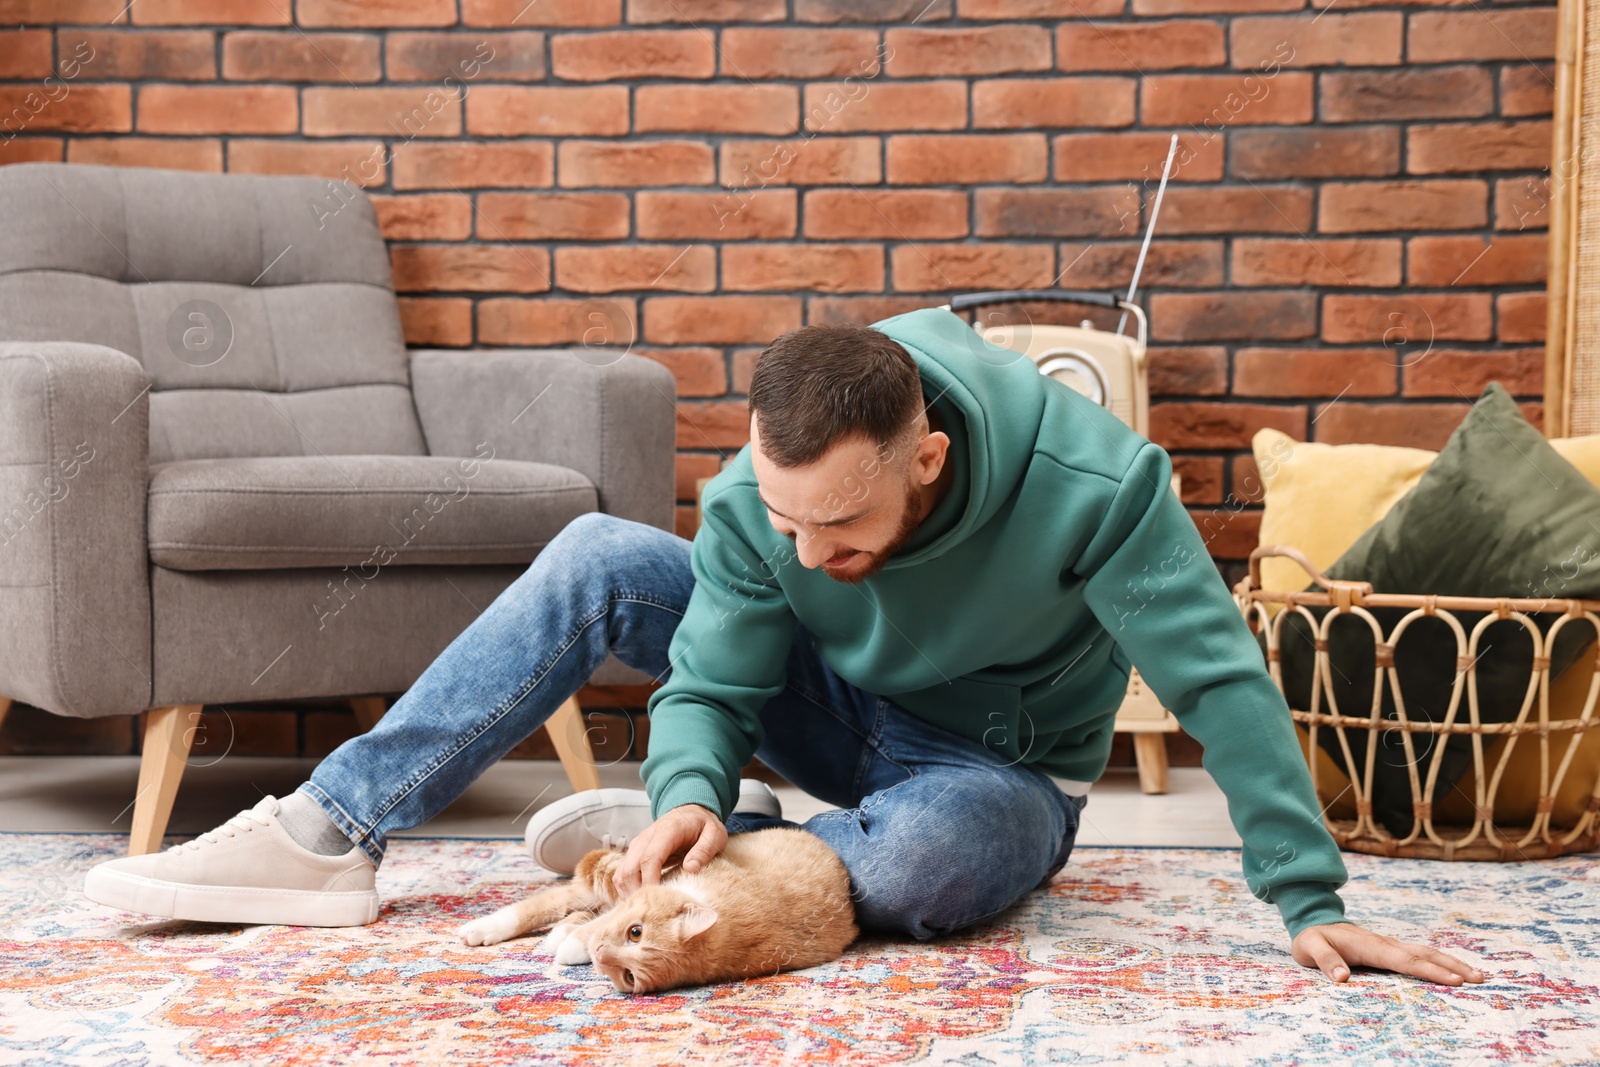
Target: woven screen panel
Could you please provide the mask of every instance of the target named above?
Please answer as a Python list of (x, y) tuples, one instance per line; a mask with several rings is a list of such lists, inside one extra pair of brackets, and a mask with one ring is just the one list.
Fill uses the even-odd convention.
[[(1572, 372), (1567, 384), (1571, 416), (1567, 432), (1571, 436), (1600, 433), (1600, 301), (1593, 298), (1600, 293), (1600, 182), (1581, 180), (1576, 183), (1577, 207), (1575, 306), (1575, 325), (1572, 341)], [(1592, 153), (1600, 148), (1600, 4), (1587, 4), (1585, 9), (1584, 43), (1581, 80), (1581, 119), (1576, 132), (1576, 160), (1594, 159)]]

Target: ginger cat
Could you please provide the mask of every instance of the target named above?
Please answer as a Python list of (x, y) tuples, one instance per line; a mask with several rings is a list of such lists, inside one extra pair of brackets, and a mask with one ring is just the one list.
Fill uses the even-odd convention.
[(458, 929), (465, 945), (489, 945), (554, 926), (542, 945), (561, 964), (591, 963), (624, 993), (641, 993), (732, 980), (818, 965), (838, 958), (859, 934), (846, 868), (835, 852), (817, 836), (798, 828), (776, 827), (732, 835), (723, 852), (697, 873), (685, 873), (677, 863), (664, 868), (660, 885), (647, 885), (619, 900), (611, 878), (624, 857), (621, 850), (595, 849), (579, 860), (571, 881), (550, 887)]

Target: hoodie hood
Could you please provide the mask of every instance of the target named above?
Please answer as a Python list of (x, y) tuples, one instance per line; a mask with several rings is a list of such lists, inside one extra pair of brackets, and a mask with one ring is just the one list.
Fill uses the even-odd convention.
[(948, 527), (929, 542), (890, 558), (884, 569), (910, 567), (945, 554), (994, 517), (1022, 483), (1038, 434), (1045, 404), (1046, 380), (1024, 353), (991, 344), (955, 313), (941, 308), (927, 308), (879, 321), (871, 326), (898, 342), (917, 364), (930, 405), (938, 408), (961, 466), (952, 495), (964, 487), (966, 500), (943, 499), (927, 522)]

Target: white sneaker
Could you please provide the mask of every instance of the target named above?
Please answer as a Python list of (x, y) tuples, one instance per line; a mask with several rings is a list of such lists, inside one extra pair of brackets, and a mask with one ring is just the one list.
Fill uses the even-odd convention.
[(776, 818), (782, 818), (781, 803), (773, 790), (766, 783), (756, 779), (741, 779), (739, 783), (739, 797), (732, 812), (764, 815)]
[(88, 870), (83, 891), (90, 900), (125, 911), (193, 921), (323, 927), (366, 925), (377, 918), (380, 903), (375, 888), (376, 867), (358, 845), (342, 856), (320, 856), (295, 843), (278, 820), (279, 800), (271, 796), (195, 839), (160, 852), (105, 861)]
[[(605, 788), (581, 791), (559, 799), (533, 813), (525, 832), (525, 844), (538, 865), (556, 874), (572, 876), (581, 857), (597, 848), (625, 849), (634, 838), (653, 823), (648, 793), (641, 789)], [(734, 812), (782, 817), (781, 804), (771, 788), (757, 779), (742, 779)]]

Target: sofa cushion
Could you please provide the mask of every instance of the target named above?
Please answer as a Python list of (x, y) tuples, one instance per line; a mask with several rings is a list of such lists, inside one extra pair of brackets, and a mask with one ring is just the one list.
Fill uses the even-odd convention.
[(371, 568), (389, 565), (526, 563), (573, 518), (598, 509), (593, 483), (574, 470), (552, 465), (487, 457), (364, 455), (258, 457), (175, 461), (151, 466), (148, 521), (151, 562), (177, 570), (226, 570), (325, 566)]
[(139, 359), (149, 378), (149, 455), (152, 462), (244, 456), (340, 454), (427, 454), (409, 387), (409, 357), (392, 284), (390, 260), (373, 204), (364, 192), (307, 176), (226, 174), (41, 162), (0, 167), (0, 201), (8, 208), (6, 238), (0, 242), (0, 340), (81, 342), (105, 345)]

